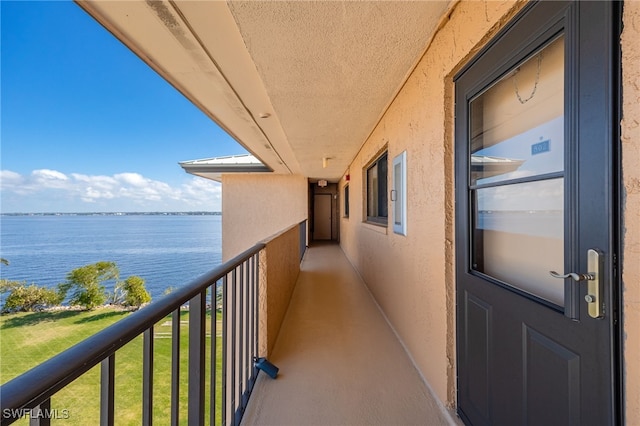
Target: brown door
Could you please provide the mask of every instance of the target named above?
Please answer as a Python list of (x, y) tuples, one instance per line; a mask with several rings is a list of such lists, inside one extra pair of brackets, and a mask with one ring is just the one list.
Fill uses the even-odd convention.
[(315, 194), (314, 199), (314, 240), (332, 240), (332, 194)]
[(456, 77), (456, 174), (458, 411), (466, 424), (545, 425), (604, 425), (618, 422), (616, 320), (618, 306), (616, 292), (617, 208), (615, 171), (617, 131), (617, 49), (619, 12), (613, 2), (538, 2), (530, 5)]

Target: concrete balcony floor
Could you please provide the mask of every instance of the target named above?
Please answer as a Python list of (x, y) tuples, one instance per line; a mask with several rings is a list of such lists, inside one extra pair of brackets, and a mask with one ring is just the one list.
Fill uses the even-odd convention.
[(309, 247), (301, 265), (301, 271), (286, 316), (269, 360), (281, 369), (275, 381), (263, 373), (259, 375), (242, 422), (245, 425), (440, 425), (460, 424), (436, 402), (359, 276), (338, 245), (322, 244)]

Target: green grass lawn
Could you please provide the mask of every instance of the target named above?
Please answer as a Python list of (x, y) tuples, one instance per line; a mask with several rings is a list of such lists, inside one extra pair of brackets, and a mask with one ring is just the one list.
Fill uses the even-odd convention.
[[(0, 383), (4, 383), (130, 314), (110, 308), (102, 308), (92, 311), (66, 311), (10, 314), (0, 316)], [(116, 352), (116, 388), (115, 409), (116, 425), (138, 425), (142, 421), (142, 336), (139, 336)], [(51, 409), (68, 410), (68, 419), (53, 420), (54, 423), (66, 425), (99, 424), (100, 369), (99, 364), (52, 397)], [(170, 424), (171, 388), (171, 317), (169, 316), (156, 324), (154, 331), (153, 423), (159, 425)], [(187, 392), (188, 318), (186, 311), (181, 313), (181, 333), (180, 400), (181, 424), (186, 424)], [(205, 401), (209, 401), (209, 393), (211, 317), (209, 312), (207, 318), (207, 355), (205, 376), (206, 392)], [(221, 371), (221, 337), (217, 335), (217, 371)], [(216, 402), (217, 424), (220, 424), (220, 397)], [(221, 385), (218, 379), (216, 395), (221, 396)], [(24, 419), (14, 424), (28, 424), (28, 420)], [(209, 405), (205, 403), (207, 419), (209, 415)]]

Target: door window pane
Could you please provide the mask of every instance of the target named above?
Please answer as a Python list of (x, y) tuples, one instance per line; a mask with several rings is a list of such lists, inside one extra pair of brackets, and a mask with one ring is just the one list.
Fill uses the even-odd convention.
[(564, 116), (559, 116), (511, 138), (496, 143), (487, 147), (483, 146), (471, 156), (471, 174), (472, 184), (480, 185), (564, 171)]
[(473, 269), (486, 274), (527, 292), (559, 305), (563, 305), (564, 295), (564, 282), (549, 276), (548, 270), (562, 271), (564, 267), (564, 198), (563, 194), (564, 178), (484, 188), (473, 191), (474, 199), (474, 228)]
[(564, 271), (564, 37), (560, 36), (517, 66), (470, 103), (470, 200), (473, 206), (472, 231), (472, 269), (497, 279), (507, 284), (560, 306), (564, 306), (564, 282), (548, 276), (549, 270)]
[(523, 63), (517, 66), (489, 89), (471, 102), (471, 185), (476, 185), (564, 171), (564, 38), (560, 37)]

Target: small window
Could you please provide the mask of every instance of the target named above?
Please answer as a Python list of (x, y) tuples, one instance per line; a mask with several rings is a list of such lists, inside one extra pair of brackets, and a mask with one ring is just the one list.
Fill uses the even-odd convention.
[(396, 234), (406, 235), (406, 170), (406, 151), (393, 158), (393, 170), (392, 179), (393, 179), (391, 195), (391, 200), (393, 204), (393, 229)]
[(367, 212), (367, 221), (386, 225), (388, 216), (387, 189), (387, 168), (388, 170), (387, 152), (385, 152), (367, 168), (366, 173)]
[(349, 185), (346, 185), (344, 188), (344, 217), (349, 217)]

